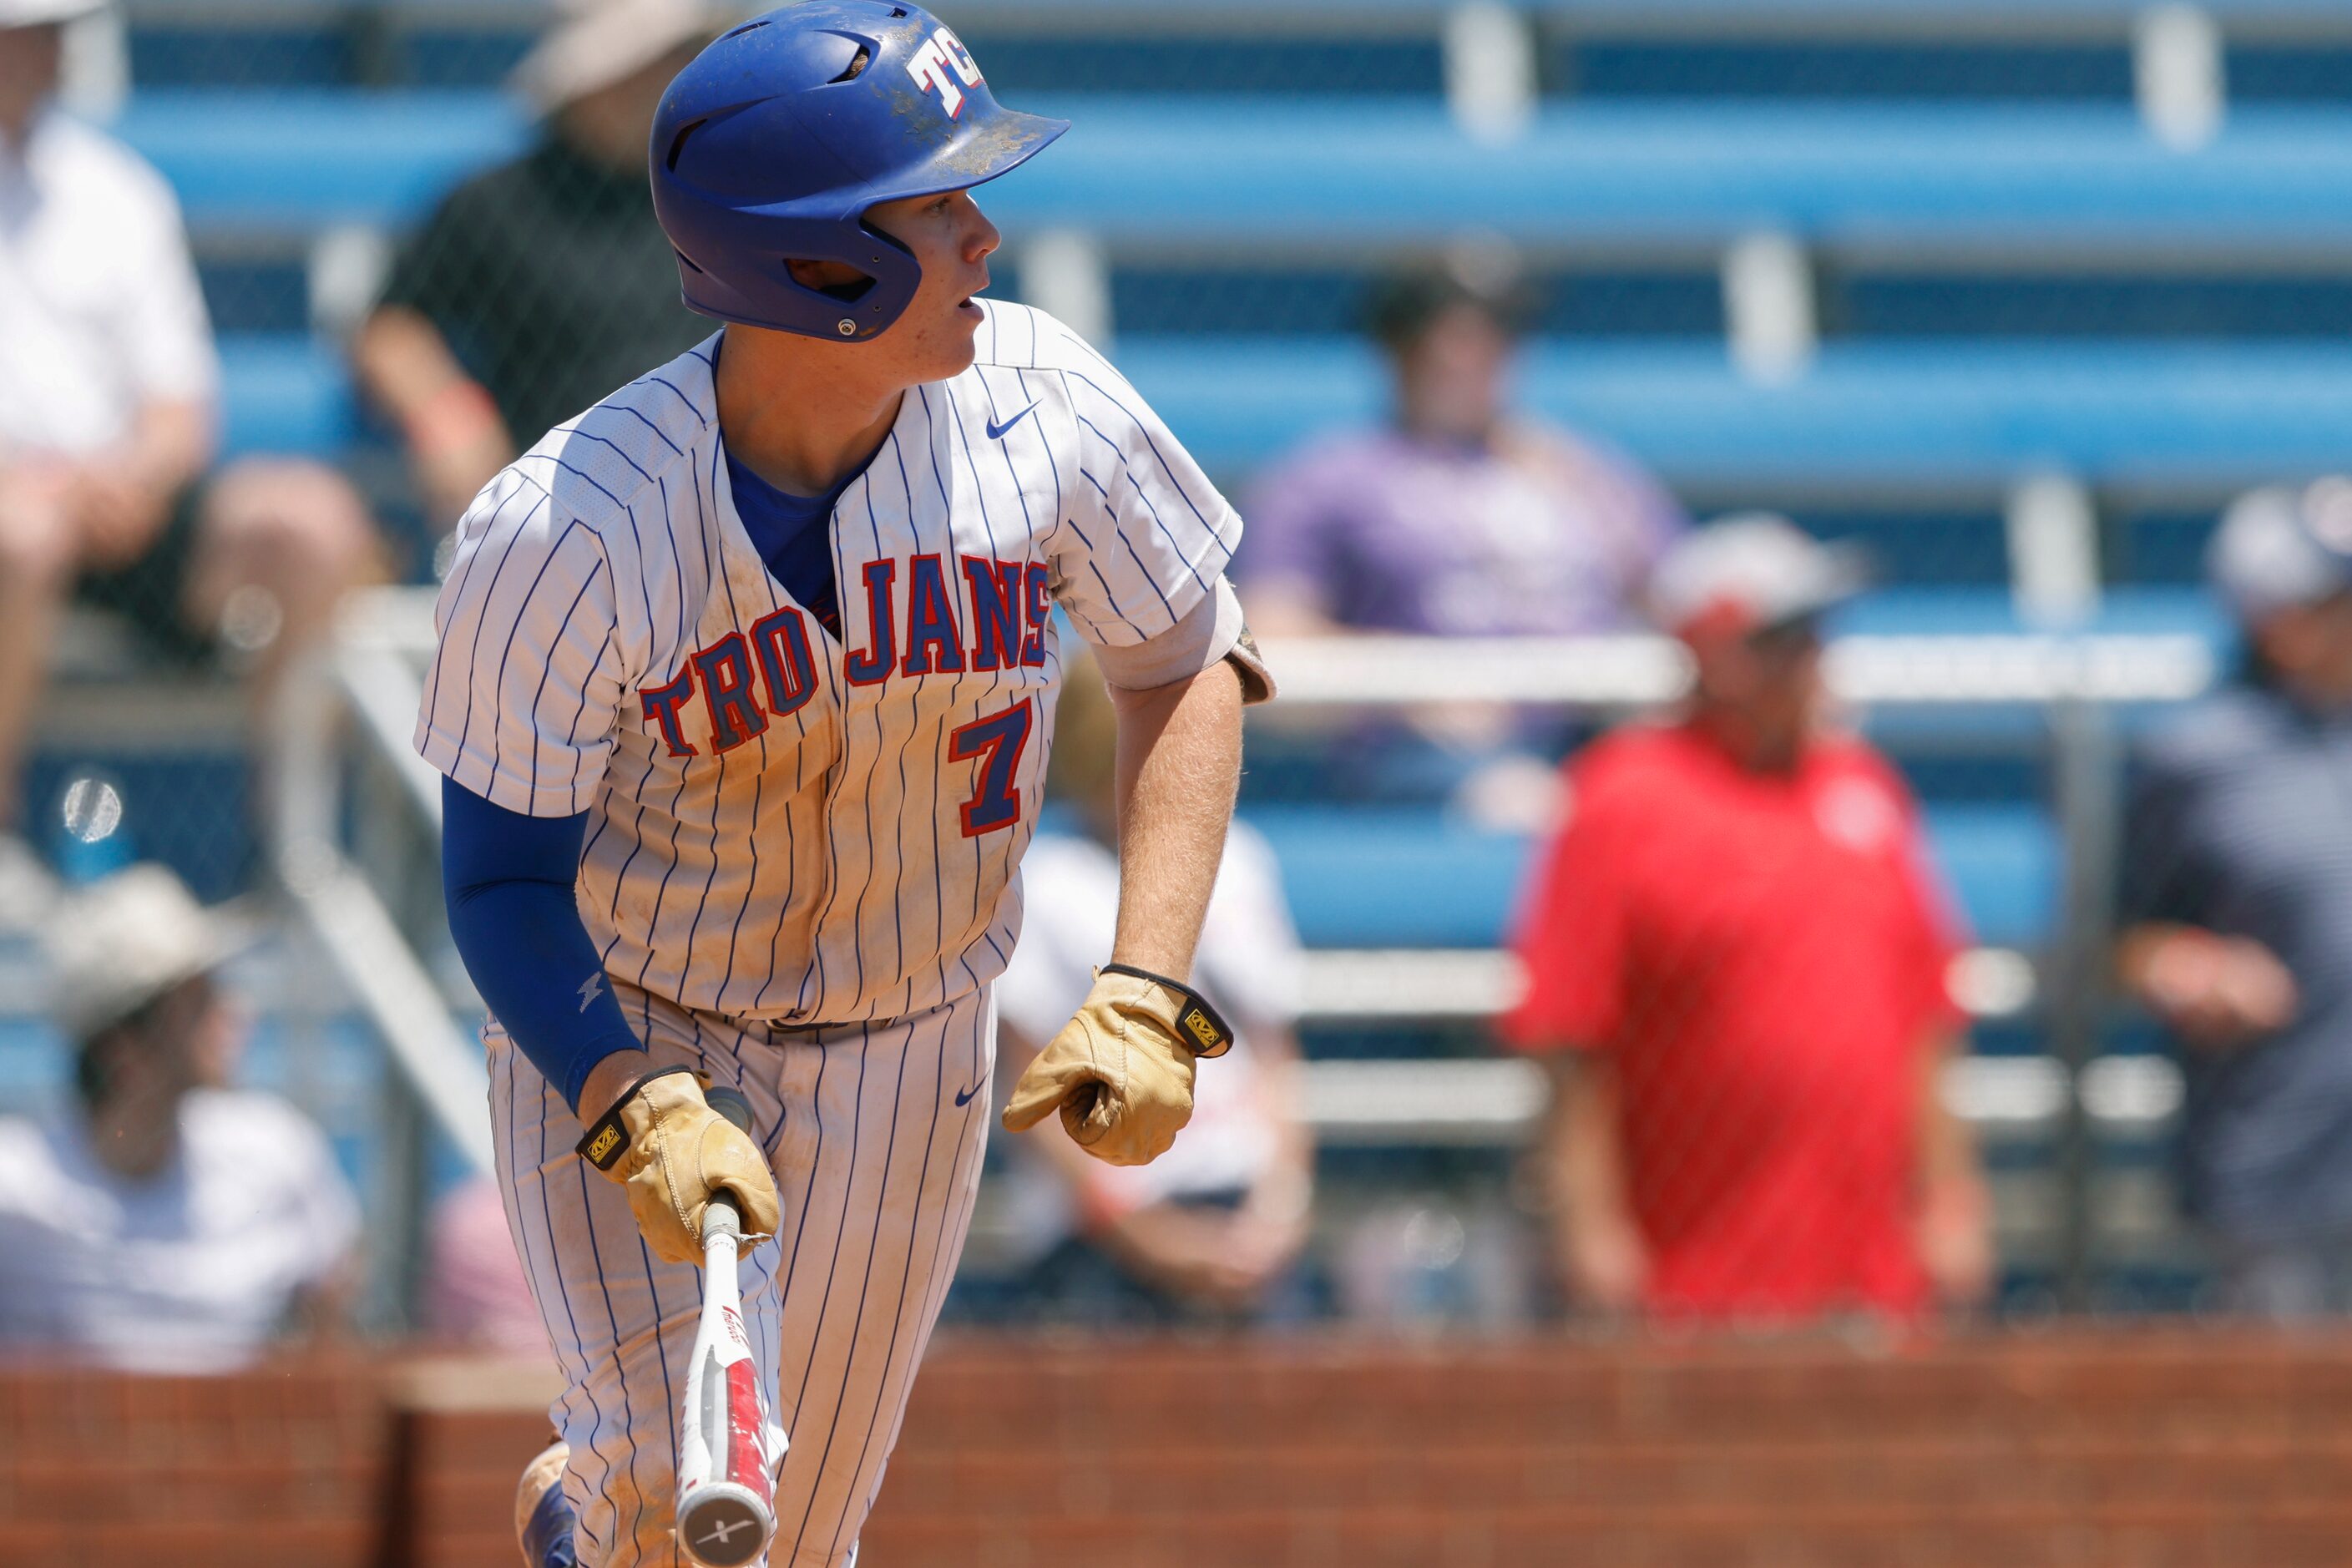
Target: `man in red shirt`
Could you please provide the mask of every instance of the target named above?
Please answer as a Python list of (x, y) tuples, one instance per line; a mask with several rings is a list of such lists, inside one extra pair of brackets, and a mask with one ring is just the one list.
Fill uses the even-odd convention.
[(1955, 923), (1927, 858), (1914, 803), (1893, 768), (1860, 739), (1825, 726), (1817, 617), (1859, 584), (1854, 564), (1780, 519), (1758, 515), (1723, 521), (1692, 537), (1664, 562), (1652, 588), (1660, 620), (1689, 647), (1696, 673), (1692, 699), (1676, 722), (1630, 726), (1594, 744), (1570, 765), (1570, 818), (1545, 856), (1517, 944), (1530, 981), (1526, 999), (1502, 1021), (1507, 1040), (1554, 1065), (1555, 1103), (1542, 1150), (1565, 1285), (1582, 1307), (1706, 1321), (1773, 1324), (1853, 1310), (1916, 1316), (1937, 1296), (1961, 1303), (1982, 1298), (1993, 1270), (1982, 1178), (1970, 1141), (1937, 1094), (1937, 1068), (1960, 1043), (1960, 1018), (1944, 988)]

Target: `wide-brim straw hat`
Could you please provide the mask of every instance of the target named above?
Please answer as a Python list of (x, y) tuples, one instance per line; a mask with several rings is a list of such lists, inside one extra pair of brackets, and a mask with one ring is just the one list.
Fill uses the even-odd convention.
[(516, 68), (509, 83), (542, 117), (625, 79), (679, 47), (707, 40), (743, 8), (703, 0), (559, 0), (556, 20)]

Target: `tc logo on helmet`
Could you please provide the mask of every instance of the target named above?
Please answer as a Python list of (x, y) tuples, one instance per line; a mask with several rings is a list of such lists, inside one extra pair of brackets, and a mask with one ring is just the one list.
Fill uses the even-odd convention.
[(938, 89), (944, 109), (950, 118), (958, 117), (964, 103), (964, 88), (980, 86), (982, 78), (975, 60), (953, 33), (943, 25), (916, 50), (906, 67), (908, 74), (924, 91)]

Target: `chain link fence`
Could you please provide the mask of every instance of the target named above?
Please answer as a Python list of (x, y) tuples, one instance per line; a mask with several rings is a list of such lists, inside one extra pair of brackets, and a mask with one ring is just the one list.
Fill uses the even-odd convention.
[[(2211, 1306), (2213, 1252), (2181, 1205), (2183, 1097), (2257, 1094), (2256, 1074), (2222, 1089), (2112, 984), (2115, 912), (2240, 934), (2232, 910), (2123, 874), (2188, 830), (2130, 814), (2129, 759), (2235, 666), (2235, 627), (2202, 586), (2207, 537), (2232, 495), (2352, 461), (2352, 264), (2336, 131), (2352, 87), (2352, 25), (2305, 6), (2066, 6), (2063, 17), (1915, 1), (1878, 7), (1585, 5), (1068, 5), (1032, 0), (948, 11), (1004, 99), (1073, 117), (1066, 170), (1003, 185), (996, 292), (1051, 310), (1103, 342), (1252, 518), (1303, 448), (1393, 423), (1412, 345), (1370, 336), (1399, 277), (1507, 278), (1515, 350), (1489, 367), (1493, 395), (1582, 474), (1473, 509), (1494, 544), (1240, 561), (1244, 589), (1303, 571), (1423, 574), (1473, 553), (1492, 599), (1654, 484), (1661, 529), (1761, 508), (1870, 556), (1875, 586), (1833, 630), (1854, 638), (1949, 637), (1938, 658), (1992, 661), (2083, 633), (2147, 637), (2114, 656), (2158, 663), (2191, 644), (2207, 662), (2161, 692), (1879, 690), (1852, 710), (1918, 802), (1925, 843), (1966, 930), (1953, 973), (1973, 1053), (1949, 1069), (1944, 1095), (1982, 1151), (1997, 1259), (1989, 1310)], [(308, 476), (253, 505), (364, 517), (370, 546), (338, 582), (429, 594), (454, 516), (481, 481), (548, 426), (697, 340), (637, 170), (654, 92), (690, 40), (664, 37), (535, 101), (509, 84), (548, 18), (523, 0), (129, 0), (72, 32), (62, 90), (171, 182), (222, 369), (218, 458), (161, 538), (189, 552), (236, 464)], [(1472, 658), (1410, 711), (1363, 682), (1254, 718), (1242, 813), (1273, 855), (1302, 946), (1297, 1113), (1318, 1140), (1308, 1243), (1277, 1316), (1507, 1325), (1580, 1309), (1552, 1265), (1554, 1190), (1528, 1156), (1549, 1092), (1538, 1067), (1498, 1052), (1493, 1019), (1526, 982), (1502, 952), (1557, 815), (1542, 780), (1666, 689), (1536, 695), (1497, 721)], [(257, 678), (305, 691), (332, 672), (262, 574), (194, 595), (184, 556), (77, 601), (22, 757), (18, 836), (65, 882), (161, 858), (207, 900), (277, 893), (281, 707), (251, 703)], [(292, 919), (235, 973), (259, 1015), (245, 1072), (320, 1116), (372, 1205), (403, 1216), (379, 1262), (378, 1321), (413, 1323), (422, 1193), (446, 1191), (464, 1164), (415, 1105), (373, 1019), (313, 936)], [(1588, 622), (1385, 612), (1335, 575), (1306, 608), (1350, 632), (1627, 637), (1644, 628), (1642, 559)], [(1016, 1183), (992, 1184), (960, 1305), (972, 1318), (1037, 1316)], [(64, 1099), (68, 1056), (43, 1018), (37, 931), (11, 937), (5, 1073), (18, 1089)], [(353, 784), (323, 835), (372, 868), (431, 866), (429, 831), (385, 844), (380, 819), (416, 815), (401, 789)], [(383, 894), (436, 979), (468, 1002), (423, 878)], [(1414, 524), (1463, 507), (1460, 487), (1424, 506), (1393, 486), (1325, 529)], [(389, 739), (346, 714), (332, 722), (350, 782), (381, 773)], [(2209, 826), (2189, 890), (2234, 887), (2236, 838)], [(1693, 1123), (1691, 1161), (1738, 1150), (1752, 1129)], [(2332, 959), (2287, 954), (2308, 1000)], [(1526, 660), (1601, 657), (1554, 642)]]

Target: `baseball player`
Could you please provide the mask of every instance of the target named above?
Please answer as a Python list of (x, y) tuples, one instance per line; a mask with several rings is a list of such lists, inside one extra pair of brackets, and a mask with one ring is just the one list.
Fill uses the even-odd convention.
[[(1189, 1114), (1195, 1058), (1224, 1048), (1225, 1026), (1185, 984), (1237, 782), (1241, 706), (1271, 693), (1223, 574), (1241, 521), (1131, 386), (1067, 329), (1036, 310), (977, 300), (1000, 237), (968, 192), (1024, 162), (1066, 126), (999, 107), (956, 34), (911, 3), (814, 0), (757, 17), (716, 40), (669, 87), (649, 147), (655, 199), (691, 307), (725, 323), (719, 333), (555, 429), (487, 486), (461, 522), (415, 742), (446, 777), (445, 872), (453, 936), (488, 1005), (492, 1107), (506, 1212), (568, 1385), (551, 1413), (562, 1437), (524, 1478), (517, 1531), (530, 1563), (671, 1564), (677, 1404), (698, 1310), (702, 1209), (723, 1188), (743, 1211), (745, 1315), (773, 1422), (778, 1565), (850, 1563), (969, 1218), (982, 1152), (997, 977), (1022, 922), (1017, 866), (1034, 828), (1062, 661), (1057, 610), (1095, 650), (1118, 706), (1122, 890), (1113, 963), (1018, 1084), (1003, 1118), (1017, 1131), (1051, 1114), (1103, 1160), (1142, 1163), (1166, 1148)], [(750, 1099), (748, 1134), (711, 1112), (703, 1090), (723, 1084)]]

